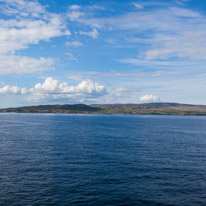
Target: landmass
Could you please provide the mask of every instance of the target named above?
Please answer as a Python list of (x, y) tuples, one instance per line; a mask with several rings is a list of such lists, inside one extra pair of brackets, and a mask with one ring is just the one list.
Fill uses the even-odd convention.
[(49, 105), (27, 106), (14, 108), (10, 108), (0, 109), (1, 114), (2, 112), (29, 113), (70, 113), (93, 114), (142, 114), (165, 115), (206, 115), (206, 106), (204, 105), (179, 104), (177, 103), (146, 103), (142, 104), (94, 104), (90, 105), (82, 104), (78, 104), (70, 105), (72, 104), (56, 105)]

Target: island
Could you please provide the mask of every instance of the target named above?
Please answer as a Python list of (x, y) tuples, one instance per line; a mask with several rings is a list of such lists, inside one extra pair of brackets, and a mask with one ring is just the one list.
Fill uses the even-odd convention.
[(206, 106), (204, 105), (178, 104), (180, 103), (165, 103), (161, 102), (159, 103), (155, 103), (133, 104), (93, 104), (89, 105), (83, 104), (64, 104), (46, 105), (28, 106), (12, 108), (8, 108), (0, 109), (0, 113), (7, 113), (11, 112), (18, 113), (64, 113), (71, 114), (75, 113), (86, 114), (133, 114), (168, 115), (206, 115)]

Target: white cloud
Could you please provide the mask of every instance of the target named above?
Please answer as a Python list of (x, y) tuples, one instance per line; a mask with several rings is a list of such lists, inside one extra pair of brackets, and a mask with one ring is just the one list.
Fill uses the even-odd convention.
[(66, 57), (67, 55), (69, 59), (73, 61), (78, 62), (78, 59), (75, 57), (74, 56), (72, 53), (65, 53)]
[(133, 5), (138, 9), (143, 9), (144, 7), (144, 6), (138, 3), (134, 2), (133, 1)]
[(94, 28), (92, 31), (84, 32), (86, 31), (80, 31), (80, 35), (85, 35), (89, 36), (93, 38), (97, 38), (99, 34), (97, 30), (97, 29)]
[(7, 85), (1, 88), (0, 89), (0, 94), (20, 94), (24, 95), (27, 94), (27, 89), (25, 88), (20, 88), (16, 86), (13, 86)]
[[(79, 23), (90, 27), (108, 31), (112, 34), (118, 33), (118, 38), (122, 37), (122, 41), (125, 46), (124, 38), (128, 44), (128, 38), (133, 37), (140, 38), (144, 41), (133, 42), (133, 47), (137, 46), (137, 54), (139, 59), (148, 60), (166, 59), (177, 58), (179, 59), (206, 60), (206, 26), (205, 28), (206, 17), (199, 12), (189, 9), (178, 7), (169, 7), (168, 5), (164, 5), (164, 7), (154, 7), (150, 9), (140, 10), (137, 12), (128, 12), (123, 15), (118, 15), (106, 18), (98, 17), (94, 17), (94, 15), (86, 15), (83, 17), (79, 17), (76, 21)], [(98, 31), (93, 30), (92, 32), (80, 32), (80, 34), (88, 35), (94, 38), (98, 37)], [(143, 6), (135, 2), (132, 3), (140, 9)], [(113, 39), (115, 39), (114, 35)]]
[[(0, 52), (3, 53), (14, 52), (17, 50), (27, 48), (29, 44), (38, 44), (39, 41), (43, 40), (47, 40), (51, 38), (64, 35), (68, 35), (68, 31), (69, 30), (65, 31), (66, 27), (65, 23), (60, 15), (54, 13), (50, 13), (46, 11), (44, 7), (36, 1), (12, 0), (7, 1), (0, 1), (0, 5), (1, 5), (0, 9), (7, 15), (11, 15), (10, 19), (0, 19), (0, 31), (1, 35), (0, 38)], [(23, 11), (24, 16), (20, 18), (17, 16), (22, 14)], [(35, 17), (30, 15), (34, 15), (34, 13), (37, 13)], [(10, 9), (13, 11), (8, 13)]]
[(156, 96), (152, 95), (150, 95), (146, 94), (148, 95), (144, 95), (140, 97), (140, 101), (145, 102), (156, 102), (160, 101), (160, 98)]
[[(52, 16), (49, 21), (45, 21), (41, 19), (37, 20), (26, 19), (16, 20), (0, 20), (0, 34), (1, 32), (0, 41), (0, 52), (1, 54), (5, 54), (10, 52), (14, 52), (13, 53), (17, 50), (23, 49), (27, 48), (29, 44), (37, 44), (42, 40), (47, 40), (54, 37), (65, 35), (64, 31), (61, 29), (65, 29), (59, 16)], [(68, 35), (68, 31), (66, 31), (67, 36)]]
[(69, 6), (69, 9), (72, 10), (77, 10), (81, 8), (81, 6), (77, 5), (73, 5)]
[(180, 34), (176, 34), (175, 36), (171, 35), (170, 36), (162, 35), (156, 35), (156, 37), (152, 40), (154, 40), (153, 44), (159, 43), (159, 47), (155, 46), (142, 53), (142, 56), (146, 59), (150, 60), (157, 59), (168, 59), (173, 57), (177, 57), (181, 59), (184, 59), (189, 58), (192, 60), (206, 60), (206, 31), (186, 31)]
[(45, 7), (41, 5), (38, 1), (34, 1), (16, 0), (1, 0), (0, 2), (6, 3), (2, 5), (1, 6), (3, 13), (7, 14), (8, 15), (13, 15), (28, 16), (39, 17), (39, 15), (46, 12)]
[(71, 11), (73, 12), (68, 12), (67, 15), (71, 21), (75, 21), (79, 19), (79, 17), (83, 16), (84, 14), (84, 13), (77, 11)]
[(0, 68), (0, 74), (7, 74), (14, 73), (18, 74), (23, 73), (32, 73), (42, 71), (55, 69), (53, 68), (54, 60), (50, 58), (48, 58), (46, 59), (42, 57), (38, 59), (30, 57), (23, 56), (9, 55), (0, 55), (0, 63), (1, 61)]
[(80, 99), (84, 98), (85, 99), (96, 98), (106, 94), (106, 90), (104, 86), (96, 83), (88, 79), (81, 82), (76, 86), (69, 86), (66, 82), (60, 83), (56, 80), (50, 77), (51, 78), (47, 78), (43, 84), (39, 84), (41, 83), (36, 84), (34, 88), (30, 89), (31, 94), (30, 97), (32, 99), (37, 99), (35, 100), (44, 99)]
[(28, 48), (32, 44), (39, 44), (40, 41), (47, 41), (52, 38), (65, 35), (71, 35), (70, 31), (66, 29), (66, 24), (61, 15), (53, 13), (47, 12), (44, 6), (43, 6), (37, 1), (13, 0), (0, 0), (0, 11), (6, 15), (10, 15), (8, 19), (0, 19), (0, 58), (1, 62), (0, 67), (0, 74), (19, 73), (28, 73), (46, 70), (53, 69), (52, 64), (54, 64), (54, 60), (50, 59), (41, 58), (37, 59), (30, 57), (20, 56), (14, 55), (17, 51)]
[(83, 46), (83, 44), (82, 43), (77, 41), (72, 41), (74, 42), (67, 42), (66, 43), (65, 42), (66, 46), (79, 47)]
[(64, 35), (69, 36), (71, 35), (71, 32), (69, 30), (65, 30)]
[(72, 100), (90, 99), (97, 98), (106, 94), (107, 93), (105, 87), (88, 79), (86, 80), (81, 81), (78, 85), (74, 86), (69, 86), (67, 82), (64, 82), (60, 83), (56, 80), (51, 77), (45, 79), (44, 83), (38, 83), (32, 88), (28, 89), (24, 87), (25, 88), (20, 88), (16, 86), (13, 86), (7, 85), (1, 88), (0, 89), (0, 94), (4, 95), (9, 94), (23, 95), (27, 95), (28, 96), (30, 100), (40, 100), (44, 99), (48, 100), (57, 99), (74, 99)]
[(49, 77), (51, 78), (47, 78), (43, 84), (41, 84), (39, 83), (34, 86), (35, 87), (29, 90), (33, 93), (34, 91), (34, 93), (37, 92), (53, 92), (57, 89), (58, 85), (58, 81), (53, 79), (54, 78)]
[(190, 1), (192, 0), (177, 0), (176, 3), (182, 6), (186, 5), (184, 4)]

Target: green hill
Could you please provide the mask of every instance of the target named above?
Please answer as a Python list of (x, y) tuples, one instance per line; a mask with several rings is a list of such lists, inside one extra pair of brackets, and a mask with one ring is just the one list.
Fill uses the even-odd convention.
[(13, 108), (0, 109), (0, 112), (6, 112), (27, 113), (82, 113), (89, 114), (87, 113), (100, 114), (139, 114), (172, 115), (206, 115), (206, 106), (204, 105), (179, 104), (177, 103), (146, 103), (144, 104), (95, 104), (91, 105), (79, 104), (69, 105), (71, 104), (59, 105), (47, 105), (29, 106)]
[(78, 104), (72, 105), (66, 104), (64, 105), (45, 105), (31, 106), (27, 106), (14, 108), (0, 109), (0, 112), (10, 112), (27, 113), (93, 113), (102, 110), (101, 108), (92, 107), (88, 105), (82, 104)]

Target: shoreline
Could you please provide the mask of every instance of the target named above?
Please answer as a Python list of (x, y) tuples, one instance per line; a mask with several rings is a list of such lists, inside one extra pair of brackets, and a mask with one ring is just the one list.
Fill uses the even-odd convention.
[(173, 113), (169, 114), (163, 113), (131, 113), (133, 114), (129, 113), (89, 113), (73, 112), (69, 113), (65, 112), (0, 112), (0, 114), (62, 114), (60, 115), (64, 114), (67, 115), (71, 114), (72, 115), (129, 115), (133, 116), (136, 115), (140, 115), (147, 116), (145, 115), (152, 116), (206, 116), (206, 114), (177, 114)]

